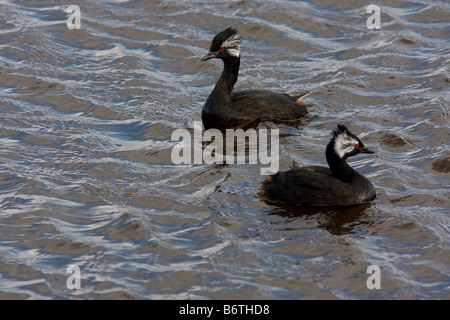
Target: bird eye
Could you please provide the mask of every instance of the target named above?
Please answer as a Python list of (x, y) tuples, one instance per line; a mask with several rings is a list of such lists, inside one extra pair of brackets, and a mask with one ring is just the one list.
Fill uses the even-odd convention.
[(220, 51), (224, 51), (225, 49), (224, 45), (223, 47), (222, 45), (220, 48)]
[(359, 147), (359, 143), (356, 143), (355, 146), (356, 149), (360, 148)]

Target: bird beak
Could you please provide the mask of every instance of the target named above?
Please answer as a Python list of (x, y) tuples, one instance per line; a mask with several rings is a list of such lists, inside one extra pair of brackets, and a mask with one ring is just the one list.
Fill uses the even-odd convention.
[(205, 61), (210, 59), (212, 58), (216, 58), (217, 54), (218, 53), (209, 51), (201, 60), (201, 61)]
[(371, 154), (375, 153), (375, 152), (365, 147), (362, 147), (358, 149), (360, 153), (364, 153)]

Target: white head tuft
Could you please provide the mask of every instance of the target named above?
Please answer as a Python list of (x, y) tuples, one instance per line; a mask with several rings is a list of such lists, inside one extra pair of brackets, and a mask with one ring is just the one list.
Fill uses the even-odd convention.
[(241, 42), (241, 38), (240, 34), (236, 32), (237, 33), (234, 33), (229, 37), (222, 43), (222, 46), (226, 48), (229, 54), (234, 57), (239, 57), (240, 55)]
[(346, 155), (350, 154), (360, 142), (343, 126), (338, 126), (334, 133), (333, 132), (334, 138), (334, 150), (337, 155), (342, 159), (346, 158)]

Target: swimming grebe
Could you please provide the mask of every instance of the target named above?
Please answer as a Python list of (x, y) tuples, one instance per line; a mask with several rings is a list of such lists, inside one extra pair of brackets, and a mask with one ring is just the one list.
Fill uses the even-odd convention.
[(256, 124), (262, 121), (284, 122), (288, 123), (297, 122), (306, 115), (307, 111), (306, 106), (298, 99), (302, 96), (293, 97), (286, 94), (273, 92), (265, 90), (249, 90), (238, 92), (233, 92), (233, 88), (237, 80), (239, 71), (240, 61), (241, 36), (234, 28), (228, 28), (215, 36), (211, 44), (210, 51), (201, 59), (204, 61), (214, 58), (223, 59), (224, 65), (223, 73), (212, 91), (203, 107), (202, 114), (202, 119), (205, 129), (214, 128), (221, 130), (229, 128), (245, 127)]
[(343, 206), (359, 204), (368, 202), (376, 198), (376, 192), (371, 182), (365, 177), (353, 169), (346, 163), (346, 159), (351, 156), (361, 153), (373, 154), (374, 152), (365, 147), (361, 140), (353, 134), (343, 125), (339, 125), (334, 129), (332, 138), (326, 148), (326, 158), (330, 168), (316, 166), (302, 167), (295, 165), (289, 170), (278, 173), (270, 177), (264, 182), (263, 191), (264, 195), (273, 200), (291, 204), (296, 206), (309, 207), (336, 206)]

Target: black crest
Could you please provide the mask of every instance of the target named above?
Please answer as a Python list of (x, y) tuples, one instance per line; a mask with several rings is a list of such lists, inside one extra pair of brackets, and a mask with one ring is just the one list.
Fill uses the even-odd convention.
[(216, 52), (220, 50), (220, 47), (228, 42), (228, 40), (233, 39), (233, 41), (240, 41), (241, 37), (236, 29), (229, 27), (216, 35), (213, 39), (210, 49), (211, 52)]

